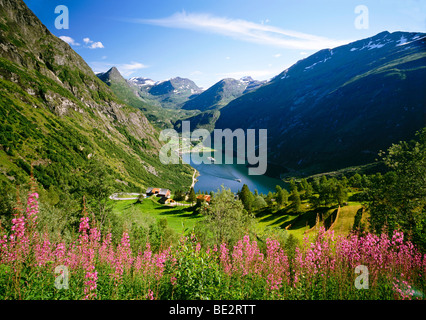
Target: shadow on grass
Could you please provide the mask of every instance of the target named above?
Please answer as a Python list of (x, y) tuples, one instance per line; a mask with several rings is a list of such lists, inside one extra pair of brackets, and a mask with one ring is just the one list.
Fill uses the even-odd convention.
[(334, 221), (337, 210), (336, 208), (330, 215), (329, 211), (335, 207), (323, 207), (307, 210), (309, 211), (297, 212), (290, 206), (287, 206), (283, 208), (274, 212), (272, 208), (266, 208), (256, 213), (256, 217), (259, 222), (267, 223), (271, 222), (267, 225), (273, 227), (278, 227), (284, 229), (290, 226), (289, 230), (296, 230), (304, 228), (312, 228), (316, 224), (317, 214), (322, 222), (325, 218), (325, 221), (331, 225), (332, 221)]
[(188, 219), (196, 219), (202, 217), (202, 215), (198, 213), (194, 213), (193, 208), (191, 207), (176, 207), (160, 206), (160, 207), (153, 208), (156, 210), (160, 210), (164, 211), (159, 213), (160, 216), (171, 216)]
[[(274, 212), (273, 213), (274, 208), (265, 208), (260, 211), (256, 213), (256, 218), (258, 218), (260, 222), (264, 222), (275, 221), (270, 225), (276, 225), (286, 220), (290, 217), (292, 216), (296, 216), (299, 214), (291, 210), (291, 206), (287, 206), (285, 207)], [(278, 218), (280, 218), (281, 216), (281, 219), (274, 221)]]
[[(285, 222), (279, 227), (284, 228), (291, 224), (289, 230), (297, 230), (303, 228), (311, 228), (316, 225), (317, 215), (319, 215), (320, 221), (334, 221), (335, 217), (337, 213), (337, 209), (335, 209), (335, 206), (330, 207), (321, 207), (307, 211), (299, 215), (293, 219)], [(330, 209), (334, 211), (330, 215), (329, 213)], [(334, 213), (334, 218), (332, 217)]]

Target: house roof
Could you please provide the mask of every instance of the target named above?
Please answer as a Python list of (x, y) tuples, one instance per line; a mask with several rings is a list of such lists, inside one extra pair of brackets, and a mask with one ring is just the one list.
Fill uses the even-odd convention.
[(203, 199), (208, 202), (210, 202), (211, 198), (211, 196), (209, 195), (199, 195), (198, 194), (197, 199)]
[(166, 193), (170, 193), (170, 190), (169, 189), (165, 189), (161, 188), (158, 194), (159, 195), (164, 196), (168, 194)]
[(148, 194), (157, 194), (157, 196), (165, 196), (170, 195), (170, 190), (168, 189), (163, 188), (159, 188), (149, 187), (146, 192)]

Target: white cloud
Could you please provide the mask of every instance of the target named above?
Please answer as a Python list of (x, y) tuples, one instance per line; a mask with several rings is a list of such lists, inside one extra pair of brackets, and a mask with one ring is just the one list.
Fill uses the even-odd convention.
[(278, 53), (273, 56), (276, 58), (278, 58), (282, 56), (280, 55), (282, 54)]
[(147, 66), (141, 63), (136, 62), (132, 62), (128, 64), (119, 64), (117, 67), (122, 75), (126, 77), (132, 74), (136, 71), (142, 69), (147, 68)]
[(80, 44), (76, 42), (75, 41), (74, 39), (68, 36), (60, 36), (59, 38), (70, 45), (79, 46)]
[(104, 48), (104, 45), (100, 42), (96, 42), (92, 43), (89, 47), (90, 49), (103, 48)]
[(121, 64), (115, 64), (107, 62), (106, 62), (97, 61), (90, 63), (90, 65), (92, 69), (95, 73), (104, 72), (108, 71), (111, 67), (115, 66), (119, 71), (122, 75), (122, 76), (126, 78), (129, 77), (135, 72), (142, 69), (147, 68), (148, 68), (148, 66), (138, 62), (133, 62)]
[(207, 14), (187, 13), (184, 11), (173, 14), (172, 16), (160, 19), (139, 19), (127, 20), (131, 22), (155, 25), (173, 28), (177, 28), (208, 32), (219, 34), (237, 39), (241, 41), (244, 41), (284, 48), (307, 50), (317, 50), (327, 48), (332, 48), (349, 42), (351, 41), (341, 41), (290, 30), (286, 30), (263, 23), (254, 23), (246, 20), (218, 17)]
[(230, 60), (232, 58), (228, 56), (224, 58), (227, 60)]
[(104, 44), (103, 46), (102, 42), (95, 42), (90, 39), (90, 38), (87, 37), (83, 39), (83, 41), (87, 46), (87, 47), (91, 49), (104, 48)]

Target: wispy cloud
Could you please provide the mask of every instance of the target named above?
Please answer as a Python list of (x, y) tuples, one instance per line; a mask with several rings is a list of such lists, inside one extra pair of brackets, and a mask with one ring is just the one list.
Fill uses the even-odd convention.
[(348, 41), (341, 41), (290, 30), (287, 30), (262, 23), (256, 23), (239, 19), (235, 19), (213, 16), (209, 14), (189, 13), (182, 11), (165, 18), (157, 19), (130, 19), (126, 21), (135, 23), (156, 25), (165, 27), (187, 29), (197, 31), (211, 32), (244, 41), (284, 48), (307, 50), (316, 50), (335, 47), (350, 42)]
[(115, 64), (107, 62), (102, 61), (97, 61), (90, 63), (90, 65), (92, 69), (95, 73), (104, 72), (108, 71), (111, 67), (115, 66), (119, 71), (122, 75), (122, 76), (126, 78), (130, 76), (135, 72), (142, 69), (148, 68), (148, 66), (138, 62), (133, 62), (121, 64)]
[(189, 75), (194, 76), (202, 75), (204, 73), (198, 70), (196, 70), (190, 73), (192, 74)]
[(79, 46), (81, 45), (78, 43), (72, 38), (68, 36), (60, 36), (59, 38), (70, 45)]

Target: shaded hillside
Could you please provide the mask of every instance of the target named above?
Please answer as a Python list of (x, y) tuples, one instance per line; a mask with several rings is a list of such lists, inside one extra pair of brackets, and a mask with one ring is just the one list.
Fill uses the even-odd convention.
[(426, 103), (426, 63), (425, 34), (400, 32), (382, 32), (376, 36), (332, 49), (324, 49), (300, 61), (277, 76), (266, 85), (231, 102), (221, 110), (221, 115), (216, 124), (216, 128), (245, 128), (268, 129), (268, 160), (272, 163), (281, 166), (280, 173), (296, 170), (299, 174), (310, 174), (373, 162), (381, 149), (385, 149), (395, 142), (411, 139), (416, 131), (425, 125)]
[[(255, 90), (265, 84), (267, 82), (254, 80), (250, 77), (245, 77), (239, 80), (228, 78), (220, 81), (205, 91), (183, 104), (182, 109), (189, 110), (200, 110), (201, 113), (183, 120), (191, 122), (191, 127), (195, 129), (202, 128), (212, 131), (214, 130), (215, 124), (220, 115), (220, 109), (233, 100), (248, 92)], [(179, 129), (181, 126), (181, 121), (176, 121), (175, 128)]]
[(228, 78), (220, 81), (202, 93), (190, 100), (185, 103), (182, 107), (183, 109), (196, 110), (204, 111), (214, 109), (219, 109), (224, 106), (228, 103), (236, 98), (240, 97), (245, 91), (247, 87), (247, 83), (234, 79)]

